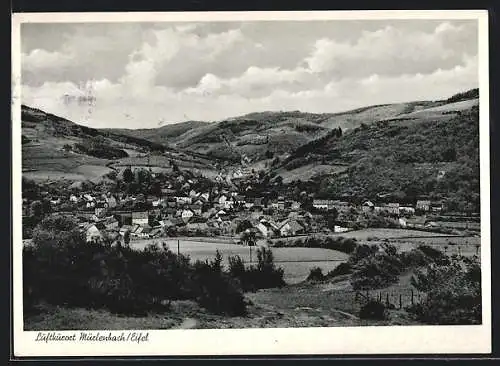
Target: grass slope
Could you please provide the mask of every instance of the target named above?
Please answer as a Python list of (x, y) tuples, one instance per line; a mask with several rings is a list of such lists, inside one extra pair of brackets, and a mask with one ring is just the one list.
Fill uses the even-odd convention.
[[(58, 179), (78, 180), (99, 179), (113, 169), (121, 169), (125, 166), (130, 165), (141, 167), (150, 165), (154, 168), (162, 170), (170, 168), (170, 160), (176, 162), (179, 167), (187, 169), (205, 169), (214, 165), (214, 160), (200, 154), (185, 152), (145, 139), (135, 134), (120, 134), (118, 130), (95, 129), (80, 125), (71, 121), (43, 111), (22, 105), (22, 166), (24, 176), (34, 180)], [(81, 151), (66, 151), (65, 146), (74, 146), (99, 137), (107, 149), (122, 150), (127, 157), (112, 160), (90, 155)], [(170, 129), (172, 134), (183, 132), (185, 130), (176, 131)]]

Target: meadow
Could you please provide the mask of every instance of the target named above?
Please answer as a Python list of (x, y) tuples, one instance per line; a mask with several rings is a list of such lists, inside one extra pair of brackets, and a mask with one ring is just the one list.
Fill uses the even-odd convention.
[[(299, 248), (272, 248), (276, 265), (284, 269), (284, 278), (287, 283), (298, 283), (306, 279), (311, 268), (316, 267), (322, 268), (325, 273), (333, 269), (348, 258), (347, 254), (337, 251), (327, 249), (313, 248)], [(257, 263), (257, 247), (250, 247), (228, 243), (218, 240), (210, 241), (210, 239), (203, 239), (192, 240), (185, 238), (179, 238), (179, 252), (185, 255), (189, 255), (192, 261), (200, 260), (213, 259), (217, 249), (222, 253), (224, 266), (228, 264), (227, 257), (238, 255), (245, 261), (247, 265)], [(146, 245), (157, 242), (160, 246), (164, 241), (170, 249), (177, 253), (177, 239), (170, 239), (156, 239), (134, 240), (129, 243), (132, 248), (142, 250)], [(253, 259), (250, 262), (250, 251)]]

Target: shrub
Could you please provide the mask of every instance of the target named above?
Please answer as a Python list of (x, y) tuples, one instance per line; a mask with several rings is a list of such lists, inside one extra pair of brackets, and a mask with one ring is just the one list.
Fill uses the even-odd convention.
[(277, 268), (275, 267), (273, 255), (271, 250), (264, 247), (262, 247), (257, 250), (257, 266), (253, 265), (246, 268), (242, 259), (238, 256), (230, 257), (228, 258), (229, 266), (228, 274), (238, 280), (244, 291), (254, 291), (258, 289), (280, 287), (285, 285), (284, 278), (284, 272), (282, 268)]
[(417, 248), (406, 252), (402, 252), (400, 255), (400, 258), (405, 268), (414, 268), (424, 266), (430, 262), (429, 258), (424, 252)]
[(246, 314), (246, 306), (243, 295), (237, 282), (230, 276), (217, 269), (217, 264), (198, 261), (194, 265), (194, 270), (191, 278), (193, 282), (194, 291), (194, 295), (198, 303), (210, 311), (219, 314), (223, 314), (233, 316), (240, 316)]
[(427, 324), (480, 324), (482, 315), (481, 304), (481, 272), (478, 258), (466, 259), (460, 258), (446, 265), (439, 265), (431, 264), (422, 270), (418, 271), (412, 279), (412, 283), (415, 288), (426, 293), (425, 300), (406, 309), (415, 319)]
[(359, 317), (362, 319), (377, 320), (384, 320), (388, 318), (387, 310), (384, 304), (378, 301), (374, 300), (369, 300), (366, 304), (362, 306), (359, 313)]
[(210, 311), (231, 315), (241, 315), (245, 313), (245, 305), (243, 295), (238, 282), (222, 270), (222, 256), (218, 252), (213, 260), (202, 263), (191, 264), (189, 257), (174, 254), (165, 245), (162, 249), (155, 244), (147, 246), (143, 251), (137, 251), (128, 247), (112, 246), (110, 242), (86, 242), (71, 219), (62, 216), (45, 218), (35, 230), (32, 247), (24, 247), (23, 252), (23, 278), (25, 302), (25, 309), (29, 312), (37, 302), (43, 301), (56, 305), (96, 308), (105, 308), (116, 313), (132, 315), (144, 315), (151, 311), (165, 310), (165, 300), (188, 299), (196, 300)]
[(437, 264), (443, 265), (447, 265), (450, 264), (450, 260), (449, 260), (448, 256), (441, 251), (430, 246), (426, 245), (421, 245), (417, 248), (422, 252), (433, 262)]
[(342, 262), (344, 263), (340, 263), (337, 267), (332, 270), (328, 272), (326, 276), (329, 278), (331, 278), (343, 275), (350, 274), (352, 270), (352, 269), (351, 265), (347, 262)]
[(383, 288), (395, 283), (399, 280), (399, 274), (403, 271), (404, 267), (397, 253), (396, 249), (392, 246), (387, 246), (383, 252), (378, 252), (372, 253), (360, 260), (355, 264), (353, 273), (351, 277), (351, 284), (355, 290), (362, 290)]
[(324, 281), (326, 277), (324, 275), (321, 268), (317, 267), (315, 267), (311, 269), (309, 274), (306, 280), (315, 282), (318, 281)]

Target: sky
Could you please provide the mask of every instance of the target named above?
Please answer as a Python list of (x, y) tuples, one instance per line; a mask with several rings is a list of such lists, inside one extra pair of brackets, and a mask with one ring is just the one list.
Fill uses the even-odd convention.
[(189, 120), (215, 121), (252, 112), (297, 110), (317, 113), (338, 112), (369, 105), (421, 100), (444, 99), (458, 92), (478, 87), (478, 35), (477, 22), (472, 20), (330, 20), (324, 21), (183, 22), (139, 23), (23, 23), (21, 29), (21, 103), (70, 119), (74, 122), (98, 128), (149, 128)]

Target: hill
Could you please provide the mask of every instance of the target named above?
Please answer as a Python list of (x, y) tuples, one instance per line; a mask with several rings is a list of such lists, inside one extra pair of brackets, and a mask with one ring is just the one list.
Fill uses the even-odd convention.
[(136, 136), (121, 134), (115, 131), (90, 128), (49, 113), (23, 105), (21, 109), (22, 131), (22, 164), (23, 176), (34, 179), (98, 180), (113, 170), (119, 170), (126, 166), (150, 166), (154, 170), (171, 170), (171, 160), (181, 167), (189, 169), (205, 169), (214, 165), (214, 160), (198, 154), (183, 152)]
[(212, 123), (195, 121), (182, 122), (151, 129), (125, 130), (110, 130), (124, 135), (137, 137), (182, 150), (239, 162), (243, 157), (255, 163), (283, 155), (328, 134), (331, 130), (339, 128), (345, 132), (366, 125), (370, 125), (379, 121), (415, 120), (423, 120), (431, 118), (448, 118), (457, 111), (469, 109), (478, 103), (478, 90), (474, 89), (439, 101), (420, 101), (369, 106), (338, 113), (311, 113), (296, 111), (284, 111), (276, 112), (270, 111), (256, 112)]
[[(274, 165), (272, 169), (286, 181), (311, 179), (317, 186), (313, 189), (321, 197), (337, 197), (348, 196), (360, 199), (387, 195), (388, 199), (393, 199), (413, 201), (418, 197), (442, 198), (449, 200), (449, 204), (459, 209), (479, 210), (479, 115), (477, 94), (472, 93), (460, 95), (469, 95), (471, 99), (453, 97), (446, 101), (435, 103), (433, 106), (383, 119), (371, 124), (364, 124), (346, 132), (340, 137), (332, 133), (327, 134), (296, 149), (291, 155)], [(316, 178), (305, 173), (316, 169)]]
[(163, 144), (169, 142), (190, 130), (209, 124), (208, 122), (198, 121), (187, 121), (178, 123), (170, 124), (161, 127), (149, 129), (104, 129), (107, 131), (127, 136), (134, 136), (160, 144)]

